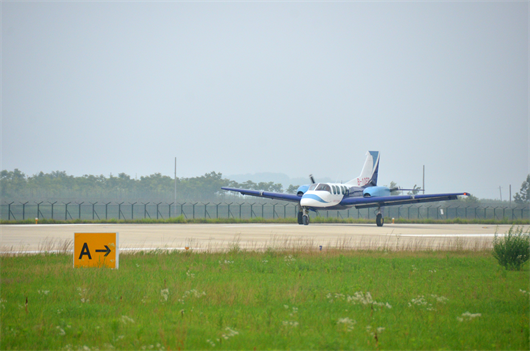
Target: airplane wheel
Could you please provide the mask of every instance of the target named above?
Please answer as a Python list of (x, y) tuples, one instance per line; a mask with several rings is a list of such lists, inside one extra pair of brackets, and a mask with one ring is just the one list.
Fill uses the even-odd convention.
[(303, 225), (304, 224), (303, 221), (303, 212), (298, 212), (298, 223), (299, 225)]
[(384, 218), (383, 218), (381, 213), (378, 213), (376, 217), (376, 223), (378, 227), (382, 227), (384, 223)]
[(305, 215), (303, 215), (303, 223), (304, 225), (308, 225), (309, 223), (309, 216)]

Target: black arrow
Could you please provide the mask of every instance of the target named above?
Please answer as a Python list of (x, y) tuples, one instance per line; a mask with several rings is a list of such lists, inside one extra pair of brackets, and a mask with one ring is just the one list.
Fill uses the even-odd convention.
[(105, 258), (111, 251), (110, 248), (106, 245), (105, 246), (106, 250), (94, 250), (97, 252), (106, 252), (105, 256), (104, 254)]

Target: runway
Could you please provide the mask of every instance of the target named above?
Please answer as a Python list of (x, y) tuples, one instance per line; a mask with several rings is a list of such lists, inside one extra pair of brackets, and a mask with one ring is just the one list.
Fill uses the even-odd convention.
[(385, 249), (406, 250), (429, 249), (440, 250), (449, 249), (477, 249), (490, 247), (495, 233), (504, 234), (509, 230), (510, 225), (469, 225), (447, 224), (440, 225), (424, 224), (386, 224), (382, 227), (378, 227), (373, 224), (323, 224), (313, 223), (308, 226), (293, 224), (68, 224), (46, 225), (1, 225), (0, 252), (36, 252), (54, 250), (65, 247), (65, 243), (72, 240), (74, 233), (99, 233), (118, 232), (120, 239), (120, 250), (125, 253), (129, 251), (163, 249), (178, 250), (187, 247), (193, 250), (208, 250), (213, 251), (229, 249), (236, 246), (242, 249), (262, 250), (270, 247), (280, 249), (320, 249), (320, 245), (325, 249)]

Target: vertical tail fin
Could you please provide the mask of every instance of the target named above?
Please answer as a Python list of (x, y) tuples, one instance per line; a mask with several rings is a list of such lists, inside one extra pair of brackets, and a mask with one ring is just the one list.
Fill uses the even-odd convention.
[(368, 151), (366, 154), (366, 159), (360, 175), (358, 177), (351, 180), (346, 183), (347, 185), (354, 186), (364, 187), (365, 186), (376, 186), (377, 184), (378, 173), (379, 163), (379, 151)]

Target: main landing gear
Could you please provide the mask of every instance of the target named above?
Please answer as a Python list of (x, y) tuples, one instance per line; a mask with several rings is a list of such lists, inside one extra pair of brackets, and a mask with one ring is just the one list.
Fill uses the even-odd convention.
[(309, 223), (309, 219), (308, 210), (304, 208), (300, 208), (299, 212), (298, 213), (298, 224), (301, 225), (308, 225)]
[(378, 227), (382, 227), (384, 223), (384, 218), (382, 214), (380, 207), (376, 215), (376, 223)]

